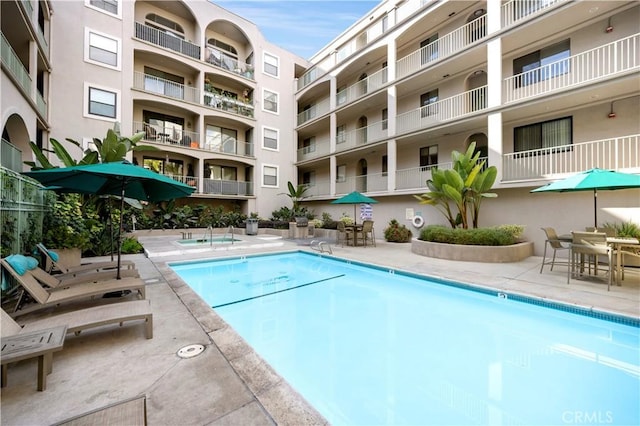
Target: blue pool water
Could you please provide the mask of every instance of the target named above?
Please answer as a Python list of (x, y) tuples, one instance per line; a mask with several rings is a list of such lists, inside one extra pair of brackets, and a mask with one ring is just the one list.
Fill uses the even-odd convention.
[(635, 321), (610, 321), (505, 298), (390, 271), (304, 253), (281, 254), (171, 265), (177, 274), (217, 311), (271, 366), (333, 424), (366, 425), (394, 424), (445, 425), (494, 424), (548, 425), (553, 424), (640, 424), (640, 329)]

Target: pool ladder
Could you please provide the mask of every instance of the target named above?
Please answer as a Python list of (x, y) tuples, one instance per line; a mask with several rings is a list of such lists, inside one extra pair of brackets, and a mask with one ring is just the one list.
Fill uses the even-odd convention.
[(332, 250), (330, 245), (324, 241), (311, 240), (310, 247), (314, 250), (318, 251), (322, 253), (325, 252), (325, 248), (327, 249), (326, 251), (330, 254), (332, 254)]
[(229, 226), (227, 230), (224, 235), (225, 240), (227, 236), (230, 232), (231, 238), (231, 243), (233, 246), (234, 242), (234, 228), (233, 226)]

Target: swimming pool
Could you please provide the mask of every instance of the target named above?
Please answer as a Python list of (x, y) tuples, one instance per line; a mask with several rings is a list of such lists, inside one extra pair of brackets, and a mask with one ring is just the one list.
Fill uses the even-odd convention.
[(305, 253), (289, 253), (170, 265), (173, 269), (279, 373), (332, 424), (640, 424), (638, 401), (640, 397), (640, 330), (636, 321), (613, 316), (606, 320), (520, 301), (521, 297), (468, 290), (457, 284), (426, 280), (411, 275)]

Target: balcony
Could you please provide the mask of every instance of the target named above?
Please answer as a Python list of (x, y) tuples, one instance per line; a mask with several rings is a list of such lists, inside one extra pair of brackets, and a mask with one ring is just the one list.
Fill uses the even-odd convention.
[(21, 172), (23, 168), (22, 161), (22, 151), (8, 141), (2, 138), (0, 148), (0, 166), (4, 167), (17, 173)]
[(346, 194), (355, 191), (364, 193), (367, 192), (382, 192), (387, 191), (388, 180), (387, 173), (374, 173), (376, 174), (371, 174), (347, 177), (343, 182), (336, 182), (336, 194)]
[(15, 79), (19, 87), (21, 87), (26, 97), (30, 98), (32, 82), (28, 72), (3, 34), (2, 35), (0, 47), (0, 51), (3, 68), (6, 67), (6, 71)]
[(189, 176), (175, 175), (169, 174), (165, 174), (163, 175), (167, 177), (182, 183), (196, 188), (195, 192), (199, 192), (198, 183), (198, 179), (197, 177)]
[(426, 129), (457, 118), (486, 109), (487, 91), (487, 85), (471, 90), (449, 98), (444, 99), (399, 115), (396, 117), (397, 135), (421, 129)]
[(306, 184), (307, 189), (305, 193), (305, 197), (315, 197), (330, 196), (330, 181), (326, 180), (328, 181), (323, 181)]
[(396, 189), (400, 190), (417, 189), (426, 189), (426, 181), (432, 178), (431, 171), (433, 169), (439, 169), (444, 170), (452, 168), (452, 163), (450, 162), (428, 166), (424, 166), (406, 169), (396, 170)]
[(200, 46), (187, 41), (168, 33), (151, 27), (139, 22), (135, 22), (135, 38), (148, 42), (165, 49), (168, 49), (195, 59), (200, 59)]
[(388, 127), (387, 119), (367, 126), (359, 128), (354, 130), (337, 135), (336, 148), (336, 152), (344, 151), (349, 149), (383, 140), (387, 138), (388, 134), (387, 126)]
[(505, 103), (531, 98), (603, 79), (610, 78), (622, 73), (637, 70), (640, 66), (640, 33), (613, 42), (525, 72), (506, 78), (503, 83), (503, 92), (505, 99)]
[(146, 92), (194, 103), (199, 103), (200, 93), (198, 89), (191, 87), (169, 80), (138, 72), (134, 72), (134, 80), (133, 85), (135, 89), (142, 90)]
[(232, 138), (228, 138), (221, 141), (216, 139), (207, 141), (199, 147), (206, 151), (235, 155), (246, 157), (254, 157), (253, 143), (241, 142)]
[(301, 148), (297, 149), (297, 161), (305, 161), (310, 160), (324, 156), (329, 154), (329, 139), (325, 140), (315, 140), (308, 146)]
[(249, 182), (239, 181), (221, 180), (205, 178), (203, 182), (202, 194), (219, 195), (228, 195), (253, 196), (253, 183)]
[(336, 106), (344, 105), (354, 101), (368, 94), (376, 91), (382, 87), (387, 83), (387, 77), (388, 73), (386, 67), (377, 72), (337, 93), (336, 98)]
[(298, 114), (297, 119), (297, 124), (298, 126), (315, 118), (323, 115), (329, 112), (330, 108), (330, 102), (329, 98), (324, 98), (326, 99), (321, 100), (315, 104), (310, 106), (308, 109), (304, 110)]
[(541, 12), (550, 9), (553, 5), (568, 1), (566, 0), (511, 0), (501, 5), (502, 25), (503, 28), (509, 27), (513, 25), (522, 23), (525, 20), (531, 19)]
[(206, 56), (205, 61), (210, 64), (214, 65), (216, 67), (252, 80), (254, 79), (254, 65), (241, 62), (235, 58), (215, 48), (207, 47), (206, 50)]
[(46, 121), (48, 117), (47, 114), (48, 111), (47, 104), (42, 94), (38, 91), (36, 91), (36, 104), (38, 111), (42, 117), (43, 117)]
[(254, 106), (249, 102), (242, 102), (235, 98), (221, 95), (216, 93), (205, 91), (204, 94), (204, 105), (218, 110), (240, 115), (244, 117), (254, 118)]
[(510, 182), (545, 179), (550, 179), (559, 175), (576, 173), (588, 170), (595, 167), (610, 170), (633, 172), (640, 172), (640, 134), (566, 145), (506, 154), (502, 155), (502, 182)]
[(321, 74), (318, 64), (307, 71), (302, 77), (298, 79), (297, 85), (297, 89), (300, 90), (307, 86), (319, 78)]
[(166, 126), (162, 127), (142, 122), (133, 122), (133, 127), (136, 133), (145, 132), (144, 141), (179, 147), (196, 148), (200, 148), (199, 133), (180, 129), (180, 126)]
[(400, 59), (396, 62), (397, 68), (397, 78), (401, 78), (429, 66), (450, 56), (483, 39), (486, 35), (486, 24), (487, 16), (483, 15), (448, 34)]

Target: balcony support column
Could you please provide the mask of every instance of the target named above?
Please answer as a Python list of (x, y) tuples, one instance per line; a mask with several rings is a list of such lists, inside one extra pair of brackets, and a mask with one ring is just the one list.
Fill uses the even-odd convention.
[(394, 81), (396, 77), (396, 65), (397, 61), (396, 48), (397, 44), (395, 39), (390, 39), (387, 45), (387, 81)]
[(337, 81), (336, 76), (331, 76), (330, 79), (330, 86), (329, 107), (329, 111), (331, 111), (335, 110), (337, 101)]
[(395, 139), (390, 139), (392, 140), (387, 141), (387, 191), (390, 193), (394, 193), (396, 186), (397, 159), (397, 144)]
[(491, 34), (497, 32), (501, 29), (501, 16), (502, 2), (490, 1), (486, 2), (487, 8), (487, 34)]
[(28, 72), (32, 83), (30, 89), (29, 97), (35, 102), (36, 98), (36, 94), (38, 91), (37, 87), (38, 59), (38, 44), (34, 39), (29, 42), (29, 55)]
[(488, 101), (487, 108), (498, 107), (502, 104), (502, 54), (501, 39), (498, 38), (487, 43), (487, 83)]
[(329, 192), (331, 196), (335, 196), (336, 192), (337, 166), (337, 160), (335, 155), (332, 155), (329, 160), (330, 160), (330, 188)]
[(490, 166), (495, 165), (498, 171), (496, 179), (496, 182), (501, 182), (503, 175), (502, 159), (503, 149), (503, 133), (502, 112), (497, 112), (488, 115), (487, 120), (488, 136), (488, 165)]

